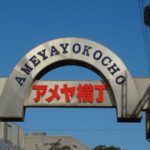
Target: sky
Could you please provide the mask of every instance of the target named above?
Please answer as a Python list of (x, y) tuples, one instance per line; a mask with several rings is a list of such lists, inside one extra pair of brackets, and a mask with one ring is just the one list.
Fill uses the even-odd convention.
[[(13, 69), (13, 68), (22, 57), (33, 48), (44, 42), (58, 38), (69, 37), (79, 37), (95, 41), (109, 48), (120, 57), (129, 70), (133, 77), (149, 77), (146, 59), (145, 49), (139, 10), (138, 0), (87, 0), (17, 0), (6, 0), (4, 1), (0, 0), (0, 56), (0, 77), (8, 77)], [(70, 135), (92, 148), (100, 144), (109, 146), (112, 145), (127, 150), (142, 150), (140, 149), (147, 150), (150, 148), (150, 143), (145, 138), (145, 112), (142, 113), (142, 119), (141, 123), (117, 123), (116, 109), (89, 108), (82, 108), (78, 109), (68, 108), (27, 108), (26, 110), (24, 122), (16, 122), (16, 124), (23, 128), (25, 133), (34, 132), (45, 132), (49, 135)], [(67, 66), (65, 67), (61, 67), (51, 71), (42, 77), (42, 79), (53, 80), (100, 80), (100, 77), (92, 71), (85, 68), (74, 66)]]

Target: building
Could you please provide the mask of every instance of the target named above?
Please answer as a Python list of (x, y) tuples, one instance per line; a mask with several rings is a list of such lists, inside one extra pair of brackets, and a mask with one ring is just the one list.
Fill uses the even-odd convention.
[(21, 128), (18, 126), (14, 124), (7, 122), (0, 122), (0, 149), (3, 150), (23, 150), (23, 133), (22, 128)]
[(0, 122), (0, 150), (91, 150), (90, 148), (76, 139), (71, 136), (47, 136), (46, 133), (35, 133), (23, 134), (23, 129), (16, 125), (8, 122)]
[(79, 141), (71, 136), (47, 136), (46, 133), (30, 133), (32, 134), (28, 134), (24, 135), (24, 149), (27, 150), (92, 150), (84, 144)]

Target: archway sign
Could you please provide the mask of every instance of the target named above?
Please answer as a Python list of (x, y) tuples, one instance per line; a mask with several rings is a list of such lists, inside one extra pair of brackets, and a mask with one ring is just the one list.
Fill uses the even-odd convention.
[[(0, 119), (3, 121), (22, 121), (24, 118), (25, 107), (103, 107), (116, 108), (118, 121), (129, 122), (141, 121), (141, 112), (146, 110), (147, 118), (146, 120), (147, 124), (147, 139), (150, 139), (150, 132), (149, 125), (150, 119), (148, 111), (150, 111), (150, 78), (133, 78), (120, 58), (109, 49), (98, 43), (86, 39), (76, 38), (62, 38), (49, 41), (36, 47), (26, 54), (16, 65), (9, 77), (4, 78), (0, 77), (0, 83), (1, 87), (0, 92)], [(66, 65), (76, 65), (88, 68), (97, 73), (104, 81), (43, 81), (38, 79), (47, 72), (55, 68)]]

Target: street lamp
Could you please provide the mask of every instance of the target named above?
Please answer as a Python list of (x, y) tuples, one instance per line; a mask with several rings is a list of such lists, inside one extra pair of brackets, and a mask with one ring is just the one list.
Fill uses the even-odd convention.
[(145, 7), (144, 10), (144, 23), (148, 26), (150, 26), (150, 5), (149, 5)]

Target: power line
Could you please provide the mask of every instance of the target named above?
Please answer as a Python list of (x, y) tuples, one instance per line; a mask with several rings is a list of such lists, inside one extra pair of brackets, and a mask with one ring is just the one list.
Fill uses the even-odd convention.
[(55, 131), (53, 132), (58, 131), (66, 131), (81, 132), (88, 132), (86, 131), (91, 132), (104, 131), (108, 132), (113, 131), (142, 131), (146, 129), (137, 129), (139, 128), (135, 129), (136, 128), (133, 129), (129, 128), (125, 129), (127, 128), (122, 128), (118, 129), (117, 127), (117, 129), (105, 128), (91, 129), (51, 129), (45, 128), (33, 129), (29, 129), (27, 128), (22, 130), (27, 131), (38, 131), (36, 130), (42, 131), (40, 130), (49, 131)]

